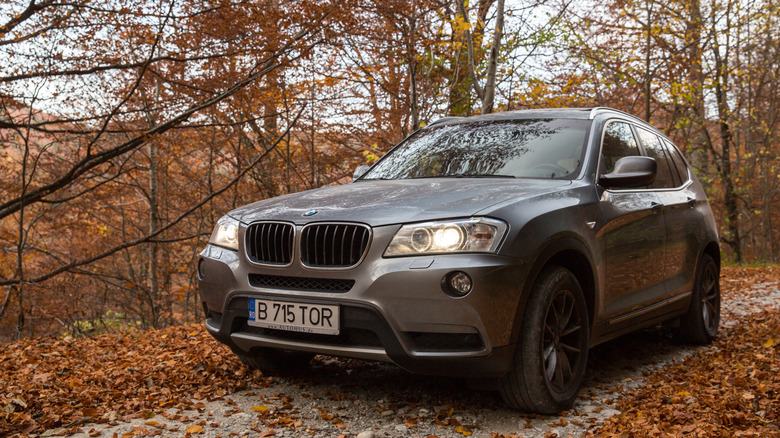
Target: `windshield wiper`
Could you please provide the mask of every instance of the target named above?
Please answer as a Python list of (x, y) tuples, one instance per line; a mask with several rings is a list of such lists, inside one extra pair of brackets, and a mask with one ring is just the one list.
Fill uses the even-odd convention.
[(517, 178), (512, 175), (488, 174), (446, 174), (444, 175), (430, 175), (413, 177), (408, 179), (417, 179), (440, 178)]
[(444, 177), (467, 178), (517, 178), (513, 175), (491, 174), (455, 174), (453, 175), (447, 175)]

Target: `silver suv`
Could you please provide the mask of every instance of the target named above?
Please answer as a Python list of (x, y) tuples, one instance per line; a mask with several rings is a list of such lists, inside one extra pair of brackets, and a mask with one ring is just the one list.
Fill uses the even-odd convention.
[(358, 168), (352, 184), (317, 189), (264, 200), (233, 210), (219, 220), (197, 266), (207, 331), (231, 348), (245, 364), (268, 372), (306, 364), (316, 353), (394, 363), (414, 373), (465, 376), (497, 390), (514, 409), (550, 414), (571, 407), (582, 379), (590, 347), (628, 332), (667, 321), (688, 341), (706, 344), (716, 335), (719, 321), (719, 247), (715, 222), (704, 191), (673, 143), (650, 125), (627, 114), (606, 108), (517, 111), (465, 118), (447, 118), (413, 133), (369, 169)]

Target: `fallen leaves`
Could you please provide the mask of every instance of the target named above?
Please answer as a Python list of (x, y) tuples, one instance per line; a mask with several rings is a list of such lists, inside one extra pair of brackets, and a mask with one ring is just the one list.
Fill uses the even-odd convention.
[(197, 409), (197, 400), (218, 398), (248, 386), (267, 386), (270, 381), (259, 372), (250, 372), (236, 360), (228, 348), (216, 342), (197, 324), (166, 329), (110, 335), (72, 340), (45, 338), (30, 339), (8, 344), (0, 344), (0, 436), (15, 433), (27, 434), (92, 422), (111, 423), (126, 415), (150, 419), (167, 408)]
[[(731, 327), (723, 328), (712, 346), (701, 349), (697, 354), (647, 376), (647, 384), (627, 394), (618, 401), (617, 408), (623, 413), (609, 419), (603, 427), (589, 433), (589, 436), (724, 436), (780, 437), (780, 343), (776, 341), (780, 335), (780, 314), (776, 310), (768, 310), (739, 319)], [(725, 270), (724, 295), (741, 293), (733, 286), (745, 287), (742, 278), (730, 281), (735, 273), (751, 273), (747, 277), (757, 281), (777, 280), (777, 270), (734, 268)]]
[(192, 434), (199, 433), (203, 431), (203, 427), (197, 425), (193, 425), (188, 427), (187, 428), (185, 431), (186, 434)]
[[(242, 366), (228, 349), (215, 341), (197, 324), (162, 330), (120, 334), (81, 339), (34, 339), (0, 345), (0, 436), (38, 434), (45, 430), (62, 434), (82, 432), (78, 426), (93, 422), (107, 424), (132, 417), (146, 420), (137, 432), (152, 435), (167, 435), (175, 430), (163, 424), (163, 418), (190, 426), (176, 432), (194, 437), (218, 423), (197, 422), (181, 412), (188, 410), (203, 411), (203, 400), (220, 398), (233, 408), (225, 417), (242, 412), (226, 395), (249, 386), (268, 387), (272, 380)], [(713, 346), (701, 349), (697, 355), (648, 376), (648, 384), (626, 395), (616, 407), (624, 413), (611, 418), (601, 429), (591, 432), (597, 436), (651, 436), (674, 435), (707, 436), (780, 436), (780, 318), (776, 311), (752, 315), (724, 328)], [(475, 422), (456, 414), (464, 408), (449, 401), (428, 411), (408, 400), (393, 400), (376, 407), (377, 415), (397, 421), (398, 427), (420, 431), (431, 424), (447, 436), (470, 436), (478, 426), (462, 424)], [(257, 436), (272, 436), (282, 429), (308, 431), (291, 397), (278, 394), (261, 398), (245, 408), (257, 418), (251, 430)], [(724, 300), (743, 297), (746, 290), (755, 286), (776, 288), (780, 278), (780, 268), (725, 268), (722, 280)], [(315, 415), (338, 433), (348, 433), (347, 423), (355, 423), (350, 416), (320, 408)], [(545, 422), (552, 428), (578, 423), (562, 416)], [(333, 401), (348, 401), (356, 398), (345, 393), (333, 392), (326, 395)], [(183, 409), (175, 414), (165, 413), (168, 408)], [(99, 430), (92, 429), (87, 434), (99, 436)], [(310, 398), (309, 392), (299, 397)]]

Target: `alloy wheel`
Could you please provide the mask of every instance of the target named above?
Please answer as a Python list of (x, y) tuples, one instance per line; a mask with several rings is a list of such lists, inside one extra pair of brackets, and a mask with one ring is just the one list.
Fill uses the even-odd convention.
[(708, 332), (712, 332), (717, 329), (719, 324), (720, 302), (720, 296), (718, 288), (718, 273), (714, 262), (706, 265), (701, 281), (702, 316), (704, 325)]
[(580, 362), (579, 357), (583, 352), (583, 325), (580, 317), (580, 313), (575, 310), (576, 303), (573, 293), (568, 290), (559, 290), (550, 303), (545, 320), (543, 340), (542, 357), (546, 379), (553, 389), (560, 393), (566, 392), (579, 374), (576, 368)]

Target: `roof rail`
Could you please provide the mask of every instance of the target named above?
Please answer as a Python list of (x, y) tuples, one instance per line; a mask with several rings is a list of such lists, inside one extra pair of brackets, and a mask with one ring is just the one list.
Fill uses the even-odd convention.
[(589, 119), (593, 120), (598, 113), (609, 112), (618, 113), (629, 117), (642, 122), (647, 124), (647, 122), (629, 113), (619, 110), (613, 108), (605, 107), (595, 107), (590, 110)]
[(448, 121), (457, 119), (461, 119), (463, 117), (457, 116), (447, 116), (440, 118), (433, 122), (427, 125), (430, 126), (434, 125)]

